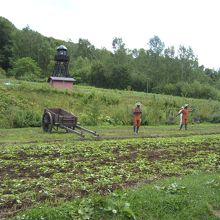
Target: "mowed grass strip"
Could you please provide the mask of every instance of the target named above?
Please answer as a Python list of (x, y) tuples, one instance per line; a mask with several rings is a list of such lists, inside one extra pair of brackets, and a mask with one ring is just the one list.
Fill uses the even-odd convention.
[[(121, 139), (134, 138), (133, 128), (131, 124), (131, 126), (86, 126), (82, 124), (82, 126), (90, 129), (97, 132), (100, 138), (96, 139), (91, 135), (85, 133), (86, 137), (83, 139), (75, 134), (71, 133), (67, 133), (64, 129), (60, 129), (57, 131), (53, 130), (52, 133), (43, 132), (43, 129), (40, 127), (32, 128), (34, 127), (24, 128), (0, 129), (0, 145), (8, 145), (30, 143), (49, 143), (53, 142), (55, 143), (64, 142), (68, 142), (81, 140), (94, 140), (117, 139)], [(163, 125), (157, 126), (141, 126), (139, 133), (138, 138), (143, 138), (152, 137), (150, 138), (159, 137), (176, 137), (196, 135), (220, 134), (220, 124), (203, 123), (201, 124), (188, 124), (188, 129), (186, 132), (185, 130), (179, 131), (179, 125), (171, 125), (167, 126)]]

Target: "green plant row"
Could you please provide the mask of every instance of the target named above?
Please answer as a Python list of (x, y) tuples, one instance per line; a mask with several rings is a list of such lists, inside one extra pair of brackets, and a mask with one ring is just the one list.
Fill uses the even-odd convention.
[(217, 220), (220, 216), (220, 177), (219, 173), (200, 173), (199, 173), (179, 178), (174, 177), (152, 183), (138, 188), (118, 190), (108, 196), (102, 196), (95, 194), (89, 196), (82, 199), (76, 199), (71, 202), (66, 202), (54, 207), (45, 204), (29, 210), (13, 219), (16, 220), (59, 220), (88, 219), (95, 220), (99, 219), (118, 220), (126, 220), (130, 219), (137, 220), (147, 219), (152, 220), (158, 219), (163, 220), (173, 220), (198, 219)]
[(219, 162), (220, 156), (219, 144), (220, 140), (220, 135), (202, 135), (204, 136), (179, 137), (180, 138), (135, 139), (111, 141), (70, 142), (56, 143), (45, 143), (18, 145), (9, 145), (1, 146), (1, 152), (0, 159), (1, 169), (0, 208), (5, 213), (10, 214), (10, 210), (21, 210), (33, 205), (48, 201), (53, 202), (71, 200), (78, 197), (82, 197), (92, 193), (107, 194), (117, 189), (134, 186), (138, 184), (150, 182), (165, 177), (185, 175), (201, 171), (212, 171), (219, 170), (220, 166)]

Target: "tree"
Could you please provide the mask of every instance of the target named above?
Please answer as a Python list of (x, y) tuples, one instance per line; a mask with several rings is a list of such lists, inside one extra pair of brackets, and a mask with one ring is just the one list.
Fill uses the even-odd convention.
[(12, 23), (11, 23), (6, 19), (2, 17), (0, 17), (0, 67), (7, 71), (11, 66), (13, 58), (13, 32), (15, 29), (15, 28)]
[(84, 58), (93, 59), (95, 56), (95, 47), (86, 39), (82, 39), (80, 38), (78, 42), (74, 56), (74, 57), (78, 57), (80, 56)]
[(93, 85), (99, 87), (107, 87), (108, 82), (105, 73), (106, 72), (103, 64), (99, 62), (96, 62), (96, 63), (92, 65), (90, 77), (90, 81), (91, 85)]
[(211, 80), (215, 81), (219, 79), (219, 73), (218, 73), (215, 71), (211, 69), (207, 68), (206, 67), (205, 71), (204, 71), (207, 76), (209, 76)]
[(91, 61), (87, 58), (82, 58), (81, 56), (79, 57), (75, 60), (74, 61), (74, 72), (73, 77), (76, 78), (77, 82), (80, 83), (82, 82), (83, 83), (89, 82), (89, 76), (91, 72)]
[(114, 52), (113, 57), (112, 55), (113, 59), (114, 65), (120, 66), (119, 65), (123, 66), (127, 66), (126, 68), (130, 69), (133, 58), (132, 55), (133, 57), (132, 50), (131, 52), (127, 49), (125, 48), (125, 44), (123, 42), (121, 38), (114, 38), (112, 44)]
[(122, 40), (122, 38), (120, 38), (114, 37), (113, 42), (112, 40), (112, 45), (114, 52), (118, 51), (119, 50), (125, 50), (125, 45)]
[(50, 38), (43, 37), (40, 33), (31, 30), (29, 26), (27, 26), (20, 31), (20, 30), (17, 31), (15, 37), (16, 42), (15, 53), (17, 59), (24, 57), (30, 57), (38, 63), (39, 67), (43, 70), (44, 76), (48, 76), (48, 67), (56, 52), (56, 47), (60, 45), (62, 43), (60, 42), (55, 43), (55, 39), (53, 42)]
[(0, 67), (0, 79), (5, 78), (6, 78), (6, 74), (5, 70)]
[(189, 82), (195, 79), (195, 76), (193, 75), (194, 69), (198, 68), (198, 62), (196, 56), (195, 56), (193, 51), (191, 47), (187, 48), (181, 45), (180, 44), (178, 51), (178, 56), (180, 60), (181, 77), (181, 81), (182, 80), (186, 81), (185, 80)]
[(150, 39), (148, 44), (149, 46), (149, 51), (152, 55), (152, 53), (157, 55), (161, 55), (163, 50), (164, 50), (165, 45), (160, 39), (158, 36), (154, 36), (154, 37)]
[(26, 57), (16, 60), (13, 66), (13, 72), (16, 79), (22, 79), (30, 81), (34, 81), (38, 79), (41, 75), (41, 70), (36, 62), (32, 58), (28, 57)]
[(174, 46), (173, 46), (166, 48), (164, 51), (165, 58), (166, 57), (170, 57), (168, 58), (174, 59), (175, 57), (175, 50)]
[(118, 65), (119, 66), (114, 66), (112, 70), (110, 82), (111, 82), (111, 88), (124, 89), (128, 87), (131, 81), (131, 77), (128, 68), (126, 66)]

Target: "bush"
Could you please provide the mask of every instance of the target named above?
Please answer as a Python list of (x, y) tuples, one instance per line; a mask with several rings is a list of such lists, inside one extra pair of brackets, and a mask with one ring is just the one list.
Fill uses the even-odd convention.
[(2, 79), (6, 78), (6, 74), (5, 70), (0, 67), (0, 79)]
[(121, 107), (117, 107), (114, 111), (113, 113), (112, 111), (112, 117), (115, 125), (127, 125), (131, 124), (132, 118), (131, 109)]
[(19, 110), (14, 111), (10, 116), (9, 120), (11, 125), (11, 127), (15, 128), (30, 127), (40, 127), (41, 125), (41, 115), (36, 113), (29, 110), (23, 110), (17, 109)]
[(176, 124), (176, 118), (173, 116), (169, 115), (166, 121), (167, 126), (168, 125), (172, 125)]
[(170, 95), (175, 94), (175, 91), (176, 89), (174, 84), (169, 83), (165, 85), (163, 91), (164, 93)]
[(13, 68), (13, 72), (16, 79), (20, 79), (30, 81), (34, 81), (38, 79), (41, 75), (41, 70), (39, 66), (37, 64), (32, 58), (28, 57), (24, 57), (24, 58), (19, 59), (15, 61)]
[(220, 94), (218, 90), (213, 87), (209, 85), (204, 85), (197, 81), (193, 81), (192, 83), (184, 82), (179, 82), (176, 84), (167, 83), (163, 88), (158, 88), (159, 93), (164, 93), (164, 94), (181, 96), (186, 97), (199, 98), (208, 99), (210, 98), (214, 100), (220, 100)]

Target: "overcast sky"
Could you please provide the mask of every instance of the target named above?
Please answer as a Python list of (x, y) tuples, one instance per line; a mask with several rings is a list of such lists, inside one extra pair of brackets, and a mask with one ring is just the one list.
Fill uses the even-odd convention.
[(220, 7), (220, 0), (0, 0), (0, 15), (11, 21), (20, 30), (28, 25), (31, 29), (40, 33), (45, 36), (61, 39), (66, 41), (70, 39), (76, 44), (79, 38), (88, 39), (96, 48), (100, 48), (104, 47), (110, 50), (112, 49), (112, 41), (114, 37), (122, 38), (126, 48), (133, 49), (140, 49), (141, 48), (148, 49), (148, 41), (155, 36), (159, 37), (166, 47), (173, 46), (177, 49), (181, 45), (192, 48), (199, 61), (199, 64), (209, 68), (219, 69), (220, 65), (220, 26), (219, 28), (220, 15), (219, 11)]

